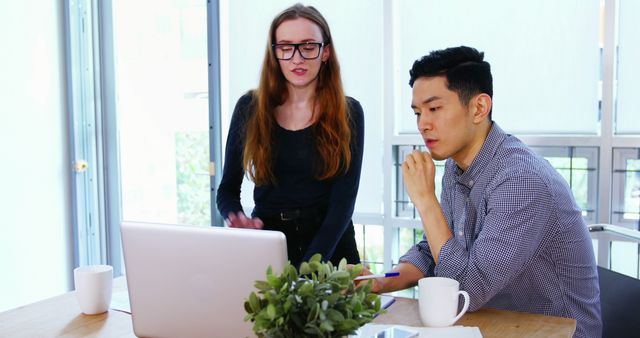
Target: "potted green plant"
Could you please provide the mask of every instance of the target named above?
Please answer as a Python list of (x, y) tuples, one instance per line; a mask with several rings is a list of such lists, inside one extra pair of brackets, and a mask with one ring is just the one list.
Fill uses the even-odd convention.
[(247, 313), (244, 320), (253, 322), (253, 330), (259, 338), (310, 337), (342, 337), (353, 333), (361, 326), (371, 321), (376, 314), (383, 312), (379, 296), (371, 292), (371, 283), (363, 283), (356, 287), (352, 280), (362, 272), (362, 265), (358, 264), (348, 268), (344, 258), (336, 268), (331, 262), (321, 262), (321, 255), (316, 254), (307, 262), (301, 263), (299, 271), (288, 262), (281, 275), (274, 274), (270, 266), (266, 271), (266, 281), (256, 281), (257, 293), (252, 291), (244, 305)]

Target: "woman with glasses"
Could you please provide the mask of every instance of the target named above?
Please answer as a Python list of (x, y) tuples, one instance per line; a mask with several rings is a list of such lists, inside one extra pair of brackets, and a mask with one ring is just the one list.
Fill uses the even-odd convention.
[[(336, 264), (344, 257), (350, 263), (360, 263), (351, 219), (360, 178), (364, 137), (364, 121), (362, 109), (358, 101), (344, 95), (338, 62), (327, 22), (314, 7), (296, 4), (277, 15), (271, 25), (258, 88), (245, 94), (237, 103), (232, 118), (227, 141), (223, 175), (217, 194), (217, 207), (229, 226), (282, 231), (286, 235), (289, 259), (295, 267), (317, 253)], [(240, 188), (245, 173), (255, 183), (254, 194), (255, 207), (250, 218), (245, 216), (240, 201)]]

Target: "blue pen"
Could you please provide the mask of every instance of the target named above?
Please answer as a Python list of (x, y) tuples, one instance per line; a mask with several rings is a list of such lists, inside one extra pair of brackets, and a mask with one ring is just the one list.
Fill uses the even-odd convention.
[(376, 274), (359, 276), (355, 278), (354, 277), (354, 281), (371, 279), (380, 278), (382, 278), (395, 277), (400, 275), (400, 272), (394, 271), (396, 272), (389, 272), (382, 274)]

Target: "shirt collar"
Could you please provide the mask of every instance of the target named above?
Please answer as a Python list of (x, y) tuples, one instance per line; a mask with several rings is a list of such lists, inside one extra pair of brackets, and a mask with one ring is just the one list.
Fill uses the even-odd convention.
[(460, 168), (456, 166), (456, 178), (459, 183), (471, 189), (477, 180), (477, 179), (493, 158), (499, 146), (508, 135), (493, 121), (490, 131), (479, 152), (476, 156), (467, 170), (463, 172)]

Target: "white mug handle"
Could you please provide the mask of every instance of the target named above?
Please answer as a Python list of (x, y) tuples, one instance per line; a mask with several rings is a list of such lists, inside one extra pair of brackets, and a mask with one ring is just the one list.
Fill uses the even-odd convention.
[(466, 312), (468, 308), (470, 300), (468, 293), (465, 291), (461, 290), (457, 292), (458, 297), (458, 299), (461, 294), (464, 298), (464, 304), (462, 309), (458, 315), (453, 319), (450, 325), (452, 325), (463, 316)]

